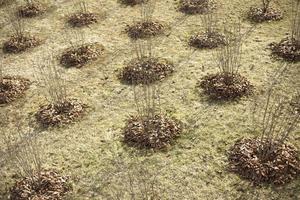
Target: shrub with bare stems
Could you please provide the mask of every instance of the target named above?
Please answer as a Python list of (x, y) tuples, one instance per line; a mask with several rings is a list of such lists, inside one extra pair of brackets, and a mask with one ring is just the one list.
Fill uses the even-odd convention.
[(48, 94), (45, 95), (49, 103), (48, 105), (41, 106), (40, 110), (36, 113), (36, 118), (38, 122), (42, 125), (46, 127), (51, 126), (58, 126), (68, 124), (74, 121), (83, 116), (86, 109), (86, 105), (82, 103), (77, 99), (69, 98), (67, 92), (66, 80), (64, 78), (62, 74), (62, 70), (59, 70), (55, 61), (56, 60), (51, 57), (45, 59), (35, 64), (35, 65), (38, 70), (38, 79), (39, 83), (45, 87)]
[(298, 109), (295, 104), (299, 105), (298, 98), (287, 99), (276, 94), (272, 86), (267, 92), (266, 97), (255, 102), (255, 106), (253, 110), (254, 116), (253, 122), (255, 127), (255, 133), (259, 134), (258, 138), (242, 139), (238, 140), (235, 144), (229, 151), (229, 167), (231, 171), (236, 173), (242, 177), (251, 181), (255, 184), (269, 183), (270, 184), (281, 185), (287, 183), (300, 176), (300, 160), (298, 157), (299, 154), (296, 148), (289, 144), (288, 141), (292, 134), (298, 126), (300, 122), (300, 114)]
[(243, 96), (251, 94), (253, 87), (248, 80), (239, 73), (239, 69), (241, 65), (242, 47), (243, 42), (246, 36), (247, 36), (253, 31), (253, 27), (248, 30), (243, 34), (240, 23), (236, 23), (231, 26), (226, 26), (224, 32), (226, 45), (216, 50), (216, 58), (219, 69), (219, 73), (215, 74), (210, 74), (206, 76), (199, 82), (199, 86), (208, 96), (214, 100), (231, 100), (239, 98)]
[(300, 0), (294, 0), (292, 6), (292, 12), (291, 10), (292, 15), (291, 28), (291, 32), (290, 37), (285, 38), (278, 43), (272, 43), (270, 44), (272, 52), (272, 55), (279, 57), (287, 61), (294, 62), (299, 62), (300, 60)]
[(4, 74), (4, 68), (7, 63), (6, 64), (6, 59), (2, 54), (0, 57), (0, 105), (9, 103), (24, 95), (25, 91), (29, 88), (30, 82), (28, 79), (17, 76), (9, 76)]
[(72, 31), (64, 36), (66, 37), (65, 41), (69, 41), (70, 45), (70, 47), (63, 52), (60, 58), (60, 64), (68, 68), (72, 67), (81, 68), (89, 64), (98, 60), (99, 59), (104, 59), (105, 55), (105, 50), (104, 46), (96, 42), (97, 43), (87, 43), (85, 42), (86, 40), (84, 32), (80, 30), (79, 30), (75, 32)]
[(4, 42), (3, 47), (3, 51), (6, 53), (18, 53), (23, 52), (28, 49), (31, 48), (38, 46), (41, 42), (37, 37), (32, 36), (27, 33), (25, 29), (26, 27), (24, 20), (19, 17), (21, 16), (17, 16), (12, 13), (5, 17), (7, 18), (6, 19), (11, 26), (13, 31), (12, 35), (8, 41)]
[(189, 41), (189, 45), (195, 48), (200, 49), (206, 48), (211, 49), (216, 48), (223, 45), (226, 45), (224, 35), (220, 33), (220, 29), (218, 27), (218, 21), (217, 14), (213, 13), (209, 13), (202, 16), (201, 15), (202, 26), (204, 27), (204, 31), (201, 32), (194, 35), (190, 37)]
[(179, 3), (179, 10), (184, 13), (189, 14), (205, 14), (212, 11), (212, 10), (216, 8), (216, 2), (213, 0), (180, 0)]
[(281, 11), (272, 7), (271, 6), (271, 2), (272, 4), (273, 0), (261, 0), (262, 5), (259, 7), (251, 7), (249, 12), (248, 14), (248, 18), (253, 21), (260, 23), (258, 22), (271, 21), (278, 20), (282, 19), (283, 16)]
[(155, 20), (153, 20), (153, 14), (155, 10), (156, 4), (156, 0), (148, 0), (147, 2), (143, 2), (141, 5), (141, 21), (139, 21), (131, 25), (127, 25), (126, 29), (125, 30), (130, 38), (135, 40), (138, 39), (142, 39), (154, 37), (160, 35), (161, 35), (165, 32), (166, 26), (160, 22)]
[(1, 112), (1, 121), (9, 131), (4, 131), (1, 136), (3, 139), (4, 144), (3, 151), (6, 165), (9, 165), (11, 169), (15, 171), (20, 178), (10, 189), (10, 199), (15, 200), (42, 199), (59, 199), (67, 193), (71, 189), (68, 183), (68, 177), (60, 175), (56, 170), (44, 169), (44, 152), (39, 140), (39, 132), (30, 128), (25, 128), (23, 122), (19, 114), (15, 111), (9, 113), (11, 117), (15, 117), (13, 123), (5, 116)]
[(46, 10), (45, 6), (42, 4), (37, 0), (24, 0), (25, 5), (21, 6), (18, 10), (18, 15), (21, 17), (30, 18), (38, 16), (44, 13)]
[(174, 72), (174, 66), (171, 62), (166, 59), (158, 57), (154, 55), (154, 41), (150, 39), (143, 40), (133, 41), (133, 53), (137, 56), (126, 65), (121, 71), (119, 75), (119, 79), (123, 82), (127, 84), (133, 85), (140, 84), (150, 84), (162, 80), (170, 75)]

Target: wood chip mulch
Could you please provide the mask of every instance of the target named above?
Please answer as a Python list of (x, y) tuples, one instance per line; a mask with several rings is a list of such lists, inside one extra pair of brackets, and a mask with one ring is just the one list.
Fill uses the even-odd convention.
[(129, 62), (126, 67), (123, 68), (119, 75), (119, 79), (123, 82), (129, 84), (150, 84), (163, 79), (170, 75), (174, 72), (174, 65), (169, 61), (165, 59), (161, 58), (156, 58), (152, 57), (150, 58), (146, 57), (142, 59), (134, 59)]
[(38, 3), (30, 3), (32, 4), (28, 4), (19, 8), (18, 13), (19, 16), (22, 17), (30, 18), (35, 17), (42, 14), (46, 11), (46, 8), (42, 5)]
[(22, 96), (29, 87), (30, 83), (31, 82), (27, 79), (15, 76), (4, 76), (2, 82), (0, 82), (0, 105), (9, 103)]
[(35, 114), (35, 116), (38, 122), (45, 127), (54, 126), (59, 126), (69, 124), (73, 122), (83, 116), (86, 110), (87, 107), (88, 106), (75, 99), (70, 99), (58, 104), (49, 104), (41, 107), (39, 111)]
[(300, 60), (300, 41), (297, 41), (293, 39), (287, 38), (284, 39), (278, 43), (271, 43), (270, 45), (272, 52), (272, 54), (273, 56), (282, 58), (287, 61), (294, 62), (299, 62)]
[(153, 37), (158, 36), (164, 34), (166, 27), (166, 26), (161, 23), (157, 21), (148, 21), (144, 22), (138, 22), (132, 25), (127, 25), (127, 26), (125, 30), (128, 35), (131, 39), (144, 39)]
[(208, 13), (212, 10), (216, 8), (216, 4), (214, 0), (180, 0), (179, 3), (179, 10), (184, 13), (187, 14), (204, 14)]
[(157, 115), (153, 117), (147, 117), (143, 119), (139, 117), (133, 117), (133, 116), (128, 119), (127, 123), (123, 131), (124, 138), (124, 142), (131, 146), (140, 148), (157, 149), (161, 149), (165, 148), (169, 146), (179, 137), (182, 132), (182, 124), (178, 120), (169, 118), (169, 117), (161, 115)]
[(104, 48), (101, 44), (95, 43), (91, 44), (86, 44), (74, 49), (74, 48), (69, 49), (65, 51), (62, 55), (60, 59), (60, 62), (63, 66), (68, 67), (75, 67), (80, 68), (93, 61), (97, 60), (100, 56), (104, 55)]
[(270, 8), (266, 10), (265, 12), (263, 8), (255, 7), (251, 7), (248, 13), (248, 17), (251, 21), (259, 23), (261, 22), (270, 21), (274, 21), (281, 20), (283, 17), (283, 15), (281, 11), (277, 9), (273, 8)]
[(190, 37), (189, 41), (189, 45), (192, 47), (199, 49), (203, 49), (206, 48), (211, 49), (216, 48), (220, 46), (226, 45), (225, 36), (222, 34), (215, 32), (211, 32), (213, 33), (199, 33)]
[(207, 94), (211, 99), (216, 100), (233, 100), (244, 96), (249, 95), (253, 92), (253, 87), (249, 81), (244, 77), (237, 73), (236, 74), (226, 73), (218, 73), (216, 74), (211, 74), (206, 76), (198, 83), (198, 87), (200, 87), (204, 92), (204, 94)]
[(33, 177), (33, 182), (31, 178), (27, 177), (15, 183), (15, 184), (10, 190), (10, 199), (13, 200), (61, 200), (66, 193), (72, 189), (68, 183), (69, 177), (58, 175), (60, 174), (53, 170), (43, 170), (38, 176), (38, 174)]
[(119, 2), (125, 5), (132, 6), (133, 6), (144, 3), (145, 2), (147, 2), (147, 0), (119, 0)]
[(98, 21), (97, 15), (93, 13), (87, 13), (79, 12), (81, 13), (76, 13), (70, 16), (68, 20), (68, 23), (73, 27), (81, 27), (86, 26), (97, 23)]
[[(241, 140), (238, 140), (235, 144), (229, 151), (229, 170), (237, 174), (242, 177), (251, 181), (256, 185), (264, 183), (279, 185), (287, 183), (296, 178), (300, 176), (300, 161), (298, 157), (299, 154), (295, 148), (289, 145), (285, 144), (281, 144), (277, 142), (274, 145), (274, 149), (270, 155), (262, 157), (260, 152), (261, 146), (261, 141), (257, 139), (245, 139)], [(262, 145), (268, 146), (265, 140)]]
[(6, 53), (18, 53), (23, 52), (28, 49), (31, 48), (35, 47), (39, 45), (41, 41), (37, 38), (32, 36), (28, 36), (22, 35), (23, 36), (18, 36), (12, 35), (9, 40), (4, 43), (3, 47), (3, 51)]

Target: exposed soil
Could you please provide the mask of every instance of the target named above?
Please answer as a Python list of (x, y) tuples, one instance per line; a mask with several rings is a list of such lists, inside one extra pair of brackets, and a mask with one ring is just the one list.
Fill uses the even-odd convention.
[(94, 44), (86, 44), (75, 49), (69, 49), (64, 52), (60, 59), (60, 62), (63, 66), (68, 67), (75, 67), (80, 68), (86, 65), (91, 62), (96, 60), (101, 56), (104, 54), (104, 47), (101, 45), (97, 43), (92, 43)]
[(293, 62), (299, 62), (300, 60), (300, 41), (297, 41), (293, 39), (287, 38), (286, 38), (277, 43), (271, 43), (270, 45), (272, 52), (273, 55), (277, 57), (283, 58), (285, 60)]
[(253, 87), (249, 81), (244, 77), (239, 74), (238, 74), (216, 73), (218, 74), (211, 74), (204, 77), (199, 83), (199, 87), (203, 89), (204, 93), (208, 95), (211, 98), (215, 100), (232, 100), (248, 95), (252, 93)]
[(122, 82), (129, 84), (150, 84), (161, 80), (165, 78), (174, 72), (174, 65), (169, 61), (165, 59), (161, 58), (145, 58), (141, 59), (134, 59), (128, 63), (126, 67), (124, 67), (119, 75), (119, 79), (120, 78)]
[(180, 0), (179, 3), (179, 10), (184, 13), (189, 14), (203, 14), (207, 13), (216, 8), (216, 4), (214, 0)]
[(82, 117), (85, 112), (87, 106), (79, 101), (75, 99), (70, 99), (58, 104), (49, 104), (41, 107), (39, 111), (36, 114), (36, 118), (38, 122), (42, 125), (46, 127), (51, 126), (57, 126), (69, 124)]
[(76, 27), (81, 27), (86, 26), (97, 23), (98, 21), (97, 15), (93, 13), (83, 13), (82, 12), (74, 14), (69, 17), (68, 22), (71, 26)]
[(138, 22), (132, 25), (127, 25), (126, 29), (125, 30), (130, 38), (133, 39), (142, 39), (154, 37), (160, 35), (162, 35), (165, 31), (166, 26), (157, 21), (146, 21), (144, 22)]
[(285, 184), (296, 178), (300, 176), (300, 161), (298, 157), (298, 153), (295, 148), (289, 145), (285, 144), (281, 144), (277, 142), (273, 145), (274, 149), (268, 156), (262, 156), (260, 149), (269, 146), (267, 141), (260, 142), (260, 140), (256, 139), (246, 139), (242, 140), (238, 140), (233, 147), (229, 150), (229, 167), (230, 171), (236, 173), (242, 177), (249, 180), (253, 181), (254, 184), (258, 184), (267, 183), (271, 184), (280, 185)]
[(209, 49), (218, 48), (216, 47), (222, 46), (226, 44), (225, 37), (225, 36), (221, 34), (216, 32), (211, 32), (213, 33), (199, 33), (190, 37), (189, 41), (189, 45), (195, 48), (200, 49), (208, 48)]
[(269, 7), (265, 12), (263, 8), (255, 7), (251, 7), (248, 14), (248, 17), (251, 21), (259, 23), (261, 22), (268, 21), (275, 21), (279, 20), (283, 18), (283, 15), (281, 11), (277, 9)]
[(29, 3), (31, 4), (26, 4), (26, 5), (19, 8), (18, 13), (19, 16), (22, 17), (30, 18), (35, 17), (42, 14), (46, 11), (46, 9), (42, 4), (36, 3)]
[(11, 102), (23, 95), (28, 88), (29, 88), (30, 82), (28, 79), (23, 78), (15, 76), (5, 76), (0, 84), (0, 105), (2, 104), (6, 104)]
[(170, 145), (175, 139), (179, 137), (182, 132), (182, 127), (181, 123), (176, 120), (170, 118), (166, 116), (158, 115), (142, 119), (139, 117), (132, 117), (128, 120), (126, 125), (123, 131), (124, 140), (127, 144), (141, 148), (162, 149)]
[(68, 177), (59, 175), (56, 171), (50, 170), (43, 170), (40, 175), (36, 174), (33, 178), (33, 182), (31, 178), (27, 177), (15, 183), (15, 185), (11, 188), (10, 193), (10, 199), (13, 200), (61, 200), (66, 193), (72, 189), (68, 184)]
[(20, 36), (12, 35), (9, 40), (5, 42), (4, 41), (3, 50), (6, 53), (18, 53), (26, 51), (27, 49), (35, 47), (39, 45), (40, 44), (40, 40), (38, 38), (31, 36), (26, 36), (24, 35)]

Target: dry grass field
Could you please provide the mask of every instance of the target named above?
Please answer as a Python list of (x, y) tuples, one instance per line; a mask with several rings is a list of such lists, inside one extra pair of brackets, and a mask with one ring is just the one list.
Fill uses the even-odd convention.
[[(271, 42), (278, 42), (289, 34), (291, 17), (291, 0), (277, 0), (273, 3), (283, 11), (283, 20), (258, 23), (250, 35), (245, 40), (243, 47), (242, 64), (239, 72), (249, 80), (255, 88), (253, 94), (234, 101), (227, 102), (211, 101), (196, 88), (198, 81), (205, 75), (219, 71), (213, 56), (214, 50), (195, 50), (188, 46), (189, 37), (203, 28), (199, 15), (185, 15), (177, 9), (179, 0), (158, 0), (153, 18), (165, 24), (173, 25), (170, 34), (157, 37), (154, 41), (154, 53), (173, 62), (176, 70), (160, 83), (161, 95), (161, 108), (184, 123), (183, 133), (175, 143), (166, 149), (157, 151), (141, 149), (127, 146), (123, 141), (122, 131), (128, 117), (136, 114), (132, 86), (121, 83), (118, 77), (119, 72), (134, 56), (131, 42), (125, 31), (126, 26), (140, 20), (140, 6), (124, 6), (116, 0), (86, 0), (90, 11), (106, 16), (97, 22), (86, 28), (72, 28), (67, 22), (68, 16), (76, 11), (73, 0), (48, 0), (47, 11), (40, 16), (26, 19), (26, 30), (42, 40), (41, 45), (19, 54), (6, 54), (3, 70), (5, 74), (21, 76), (33, 81), (24, 96), (6, 105), (0, 106), (0, 111), (10, 123), (4, 123), (0, 128), (0, 133), (15, 134), (12, 128), (17, 121), (34, 122), (34, 114), (46, 103), (44, 86), (37, 81), (37, 69), (33, 66), (51, 53), (54, 57), (59, 56), (70, 47), (70, 40), (76, 41), (74, 32), (81, 30), (85, 42), (97, 42), (105, 47), (105, 57), (80, 68), (66, 68), (56, 63), (65, 78), (69, 96), (79, 99), (88, 106), (86, 114), (77, 122), (61, 127), (43, 128), (37, 137), (43, 149), (42, 157), (45, 168), (58, 170), (62, 174), (69, 176), (72, 190), (65, 195), (65, 199), (79, 200), (88, 199), (152, 199), (146, 193), (153, 190), (160, 195), (156, 199), (200, 200), (204, 199), (235, 200), (295, 200), (300, 199), (300, 178), (296, 179), (289, 183), (281, 186), (266, 185), (254, 186), (248, 181), (228, 171), (228, 151), (237, 139), (258, 136), (252, 132), (251, 107), (255, 98), (265, 93), (274, 73), (282, 66), (280, 61), (271, 57), (271, 51), (268, 47)], [(260, 0), (223, 0), (217, 2), (216, 10), (221, 21), (241, 20), (244, 30), (254, 25), (244, 16), (251, 6), (260, 4)], [(299, 63), (291, 63), (275, 90), (281, 95), (289, 97), (300, 89), (300, 68)], [(12, 166), (6, 163), (3, 158), (0, 162), (0, 199), (9, 199), (9, 190), (19, 178)], [(0, 6), (0, 45), (10, 37), (12, 29), (9, 21), (5, 20), (8, 11), (15, 9), (14, 4)], [(300, 131), (298, 127), (291, 136), (289, 142), (300, 150)], [(0, 154), (5, 152), (4, 140), (0, 140)], [(184, 19), (179, 23), (175, 22)]]

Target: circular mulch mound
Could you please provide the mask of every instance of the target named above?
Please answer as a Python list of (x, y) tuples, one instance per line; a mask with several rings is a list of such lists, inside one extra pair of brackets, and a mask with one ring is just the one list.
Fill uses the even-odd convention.
[(11, 38), (3, 44), (3, 51), (6, 53), (19, 53), (31, 48), (38, 46), (40, 44), (40, 40), (35, 37), (29, 36), (11, 36)]
[(59, 104), (49, 104), (41, 107), (39, 111), (36, 113), (36, 117), (37, 121), (41, 123), (42, 125), (46, 127), (51, 126), (57, 126), (67, 124), (69, 124), (82, 116), (83, 116), (87, 106), (84, 104), (75, 99), (69, 99)]
[[(260, 140), (256, 139), (244, 139), (236, 142), (234, 146), (230, 149), (229, 154), (229, 167), (230, 171), (236, 173), (242, 177), (252, 181), (255, 184), (268, 183), (278, 185), (284, 184), (294, 179), (300, 175), (300, 161), (298, 157), (298, 153), (294, 147), (284, 144), (277, 143), (273, 144), (274, 150), (267, 158), (261, 156), (260, 150), (261, 144)], [(263, 145), (267, 146), (267, 142), (265, 140)]]
[(220, 46), (226, 45), (225, 36), (222, 34), (215, 32), (211, 32), (213, 33), (200, 33), (190, 37), (189, 41), (189, 45), (195, 48), (200, 49), (206, 48), (211, 49), (216, 48)]
[[(68, 183), (68, 177), (62, 176), (56, 172), (51, 170), (43, 170), (40, 175), (36, 174), (33, 178), (33, 182), (31, 178), (27, 177), (20, 181), (16, 182), (14, 186), (10, 190), (10, 200), (27, 200), (31, 199), (42, 200), (60, 200), (67, 192), (72, 189)], [(40, 177), (40, 181), (38, 181), (39, 177)]]
[(101, 45), (97, 43), (93, 43), (95, 44), (86, 44), (82, 46), (78, 47), (80, 48), (66, 50), (63, 54), (60, 59), (60, 62), (63, 66), (68, 67), (75, 67), (80, 68), (89, 63), (96, 60), (102, 55), (104, 54), (104, 47)]
[(247, 79), (239, 74), (219, 73), (216, 74), (208, 75), (203, 78), (199, 83), (199, 87), (203, 89), (205, 94), (209, 95), (209, 97), (215, 100), (231, 100), (242, 97), (243, 96), (251, 94), (252, 92), (253, 87)]
[(293, 62), (299, 62), (300, 60), (300, 41), (297, 41), (293, 39), (285, 38), (287, 39), (284, 39), (278, 43), (274, 43), (270, 44), (271, 50), (272, 50), (272, 54), (275, 56), (283, 58), (285, 60)]
[(5, 76), (0, 84), (0, 105), (9, 103), (13, 101), (24, 94), (27, 89), (29, 88), (30, 82), (28, 79), (20, 78), (22, 77), (10, 76)]
[(179, 3), (179, 10), (184, 13), (189, 14), (203, 14), (207, 13), (216, 8), (216, 4), (214, 0), (180, 0)]
[(154, 21), (151, 21), (147, 22), (138, 22), (135, 24), (130, 26), (128, 25), (125, 30), (130, 38), (133, 39), (142, 39), (154, 37), (163, 34), (165, 31), (166, 26), (160, 23), (161, 22)]
[(138, 117), (131, 117), (128, 121), (126, 126), (123, 132), (124, 137), (124, 141), (131, 146), (142, 148), (158, 149), (162, 149), (170, 145), (182, 132), (182, 126), (180, 122), (174, 119), (169, 118), (165, 116), (160, 115), (156, 115), (156, 116), (149, 118), (142, 119)]
[(148, 1), (149, 0), (119, 0), (119, 2), (125, 5), (132, 6), (134, 6), (138, 4), (141, 4)]
[(172, 63), (165, 59), (161, 58), (144, 58), (142, 59), (134, 59), (128, 63), (126, 67), (123, 69), (119, 75), (119, 78), (124, 82), (128, 84), (150, 84), (152, 83), (163, 79), (174, 72), (174, 66)]
[(273, 8), (269, 8), (265, 13), (263, 8), (251, 7), (249, 12), (248, 14), (248, 18), (253, 21), (256, 22), (272, 21), (274, 21), (279, 20), (283, 18), (282, 12), (279, 10)]
[(21, 7), (18, 11), (18, 15), (21, 17), (25, 17), (30, 18), (35, 17), (44, 13), (46, 10), (44, 6), (38, 3), (32, 3)]
[(71, 26), (76, 27), (81, 27), (97, 23), (98, 22), (97, 15), (93, 13), (84, 13), (80, 12), (82, 13), (78, 13), (71, 15), (69, 19), (68, 18), (68, 22)]

